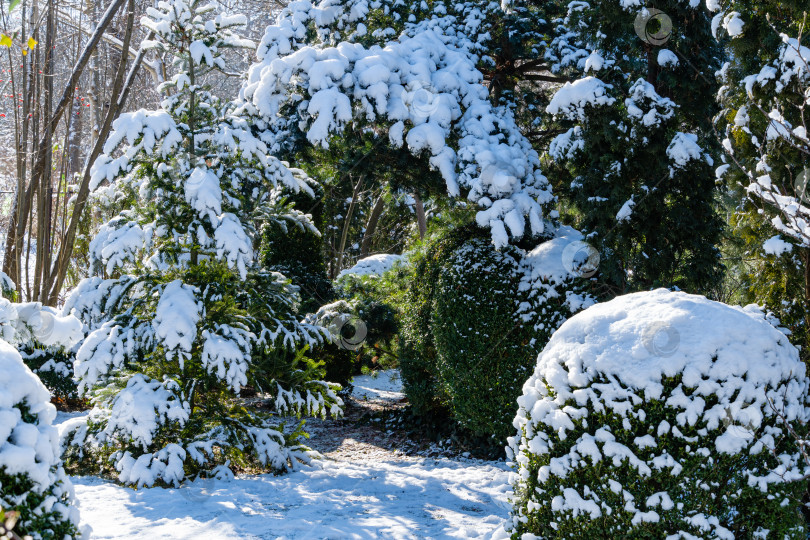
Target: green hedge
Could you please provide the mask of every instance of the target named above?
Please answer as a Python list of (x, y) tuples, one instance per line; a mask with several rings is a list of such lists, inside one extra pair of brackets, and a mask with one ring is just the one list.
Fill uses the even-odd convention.
[(420, 252), (416, 252), (411, 258), (412, 270), (411, 284), (406, 294), (403, 307), (399, 362), (404, 389), (414, 412), (420, 416), (428, 416), (449, 406), (448, 398), (439, 383), (437, 364), (437, 353), (432, 330), (432, 317), (435, 293), (443, 263), (456, 248), (481, 233), (471, 228), (459, 228), (447, 233), (428, 243)]
[(582, 292), (582, 285), (569, 279), (563, 282), (532, 281), (522, 264), (526, 252), (512, 245), (500, 250), (491, 245), (490, 232), (470, 225), (446, 234), (428, 244), (422, 253), (414, 257), (413, 277), (404, 311), (400, 350), (400, 365), (405, 390), (415, 413), (424, 416), (448, 413), (471, 434), (504, 443), (513, 430), (511, 424), (523, 383), (530, 376), (537, 355), (554, 331), (571, 314), (566, 292)]
[(495, 250), (488, 239), (474, 238), (453, 251), (442, 267), (436, 289), (431, 321), (437, 356), (436, 370), (444, 393), (448, 398), (453, 415), (461, 425), (477, 435), (494, 436), (504, 441), (512, 431), (511, 424), (522, 385), (531, 373), (539, 345), (544, 344), (548, 336), (539, 336), (534, 345), (528, 344), (535, 332), (517, 314), (520, 291), (519, 254), (515, 248)]

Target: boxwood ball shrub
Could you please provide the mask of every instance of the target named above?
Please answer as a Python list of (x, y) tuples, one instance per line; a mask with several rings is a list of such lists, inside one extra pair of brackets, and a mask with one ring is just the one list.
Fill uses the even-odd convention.
[(512, 514), (505, 532), (516, 539), (601, 538), (806, 538), (799, 507), (806, 483), (801, 479), (807, 468), (796, 443), (808, 418), (808, 381), (796, 347), (755, 308), (732, 307), (697, 296), (660, 289), (623, 296), (583, 311), (562, 325), (539, 356), (534, 374), (525, 384), (514, 423), (518, 434), (510, 439), (508, 453), (514, 464)]
[(73, 488), (62, 467), (58, 433), (52, 423), (56, 415), (56, 408), (49, 403), (50, 397), (48, 390), (23, 362), (16, 349), (0, 339), (0, 508), (6, 512), (19, 512), (19, 519), (13, 531), (21, 537), (29, 536), (35, 539), (81, 539), (78, 511), (73, 504)]

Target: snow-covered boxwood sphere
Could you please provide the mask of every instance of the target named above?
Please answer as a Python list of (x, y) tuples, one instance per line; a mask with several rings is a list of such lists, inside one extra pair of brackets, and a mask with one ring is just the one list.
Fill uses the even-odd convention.
[(58, 433), (52, 425), (56, 412), (47, 389), (23, 362), (17, 351), (5, 341), (0, 340), (0, 509), (21, 513), (13, 532), (21, 536), (29, 535), (35, 539), (65, 539), (81, 537), (78, 526), (78, 511), (72, 504), (73, 488), (62, 467)]
[(697, 296), (660, 290), (627, 295), (585, 310), (562, 325), (540, 355), (534, 375), (525, 383), (514, 424), (519, 433), (510, 440), (509, 454), (515, 466), (512, 520), (508, 526), (515, 538), (805, 538), (799, 508), (805, 484), (800, 478), (807, 467), (786, 422), (800, 434), (808, 415), (805, 368), (786, 336), (767, 322), (759, 309), (732, 307)]

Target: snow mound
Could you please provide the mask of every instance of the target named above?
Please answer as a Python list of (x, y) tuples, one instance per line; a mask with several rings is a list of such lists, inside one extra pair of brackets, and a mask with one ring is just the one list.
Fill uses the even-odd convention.
[(77, 508), (73, 504), (73, 488), (62, 467), (58, 431), (52, 424), (56, 416), (55, 407), (51, 404), (48, 390), (23, 362), (21, 356), (10, 344), (0, 340), (0, 477), (6, 485), (0, 485), (0, 508), (19, 511), (21, 515), (15, 532), (31, 535), (35, 538), (43, 538), (37, 527), (47, 526), (58, 533), (82, 536), (78, 531), (79, 516)]
[(358, 260), (355, 265), (348, 269), (342, 270), (338, 275), (338, 279), (348, 275), (368, 276), (366, 275), (379, 276), (390, 270), (396, 263), (404, 260), (402, 255), (390, 254), (377, 254)]
[[(697, 389), (695, 394), (707, 396), (718, 393), (719, 401), (712, 409), (704, 410), (699, 399), (685, 400), (689, 413), (678, 417), (678, 424), (695, 424), (700, 416), (714, 429), (724, 417), (727, 409), (738, 415), (745, 413), (758, 424), (767, 416), (773, 415), (768, 399), (791, 421), (808, 417), (803, 397), (807, 388), (804, 365), (799, 359), (798, 352), (785, 335), (766, 321), (762, 312), (752, 308), (731, 307), (699, 296), (659, 289), (655, 291), (626, 295), (609, 302), (595, 305), (567, 321), (555, 334), (539, 357), (535, 374), (525, 385), (516, 422), (523, 426), (528, 419), (524, 412), (532, 410), (532, 422), (543, 421), (563, 436), (573, 416), (557, 407), (572, 398), (582, 405), (596, 397), (594, 393), (582, 394), (576, 390), (585, 387), (600, 375), (617, 382), (599, 389), (602, 401), (626, 395), (618, 381), (644, 399), (662, 399), (663, 379), (680, 375), (684, 386)], [(549, 401), (542, 381), (548, 381), (556, 394), (556, 399)], [(717, 442), (717, 450), (736, 452), (722, 437)], [(539, 400), (549, 407), (547, 414), (538, 417), (536, 406)], [(620, 413), (623, 406), (616, 403), (615, 411)]]
[[(729, 472), (728, 484), (713, 488), (716, 502), (706, 510), (706, 521), (720, 538), (730, 525), (728, 508), (743, 514), (751, 500), (762, 506), (762, 512), (780, 513), (778, 502), (765, 511), (765, 506), (781, 498), (804, 473), (806, 465), (787, 431), (785, 421), (795, 425), (810, 418), (807, 399), (808, 381), (797, 350), (757, 306), (733, 307), (698, 296), (660, 289), (620, 297), (576, 314), (559, 328), (539, 357), (536, 370), (524, 386), (514, 424), (518, 431), (507, 451), (517, 470), (512, 483), (518, 496), (512, 524), (520, 530), (528, 515), (536, 522), (585, 517), (632, 520), (632, 524), (661, 522), (659, 533), (705, 535), (704, 527), (694, 520), (692, 502), (675, 509), (666, 501), (683, 500), (693, 487), (703, 485), (717, 466)], [(593, 522), (587, 533), (593, 534), (610, 524)], [(600, 476), (613, 481), (583, 488)]]

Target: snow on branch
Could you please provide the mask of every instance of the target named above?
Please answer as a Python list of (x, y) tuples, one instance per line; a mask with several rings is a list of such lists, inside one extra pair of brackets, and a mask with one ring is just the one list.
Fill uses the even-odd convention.
[[(463, 195), (480, 207), (479, 223), (492, 228), (495, 245), (506, 245), (509, 235), (519, 238), (525, 231), (524, 221), (535, 235), (544, 232), (544, 206), (553, 201), (551, 187), (539, 169), (539, 157), (520, 132), (509, 110), (491, 105), (474, 52), (481, 37), (468, 24), (472, 19), (462, 13), (440, 17), (436, 14), (418, 23), (409, 24), (397, 38), (391, 38), (388, 32), (375, 33), (378, 43), (367, 45), (351, 41), (363, 35), (362, 16), (370, 8), (365, 1), (339, 3), (325, 2), (316, 7), (307, 2), (296, 2), (283, 11), (276, 23), (268, 28), (257, 52), (261, 61), (250, 68), (248, 82), (241, 94), (246, 112), (258, 116), (266, 126), (271, 152), (282, 148), (298, 126), (310, 144), (328, 147), (330, 138), (341, 134), (349, 124), (375, 123), (385, 126), (391, 146), (406, 147), (416, 156), (426, 156), (431, 167), (440, 172), (451, 197)], [(343, 32), (344, 38), (329, 25), (357, 27), (355, 33)], [(307, 32), (315, 29), (316, 42), (304, 43)]]

